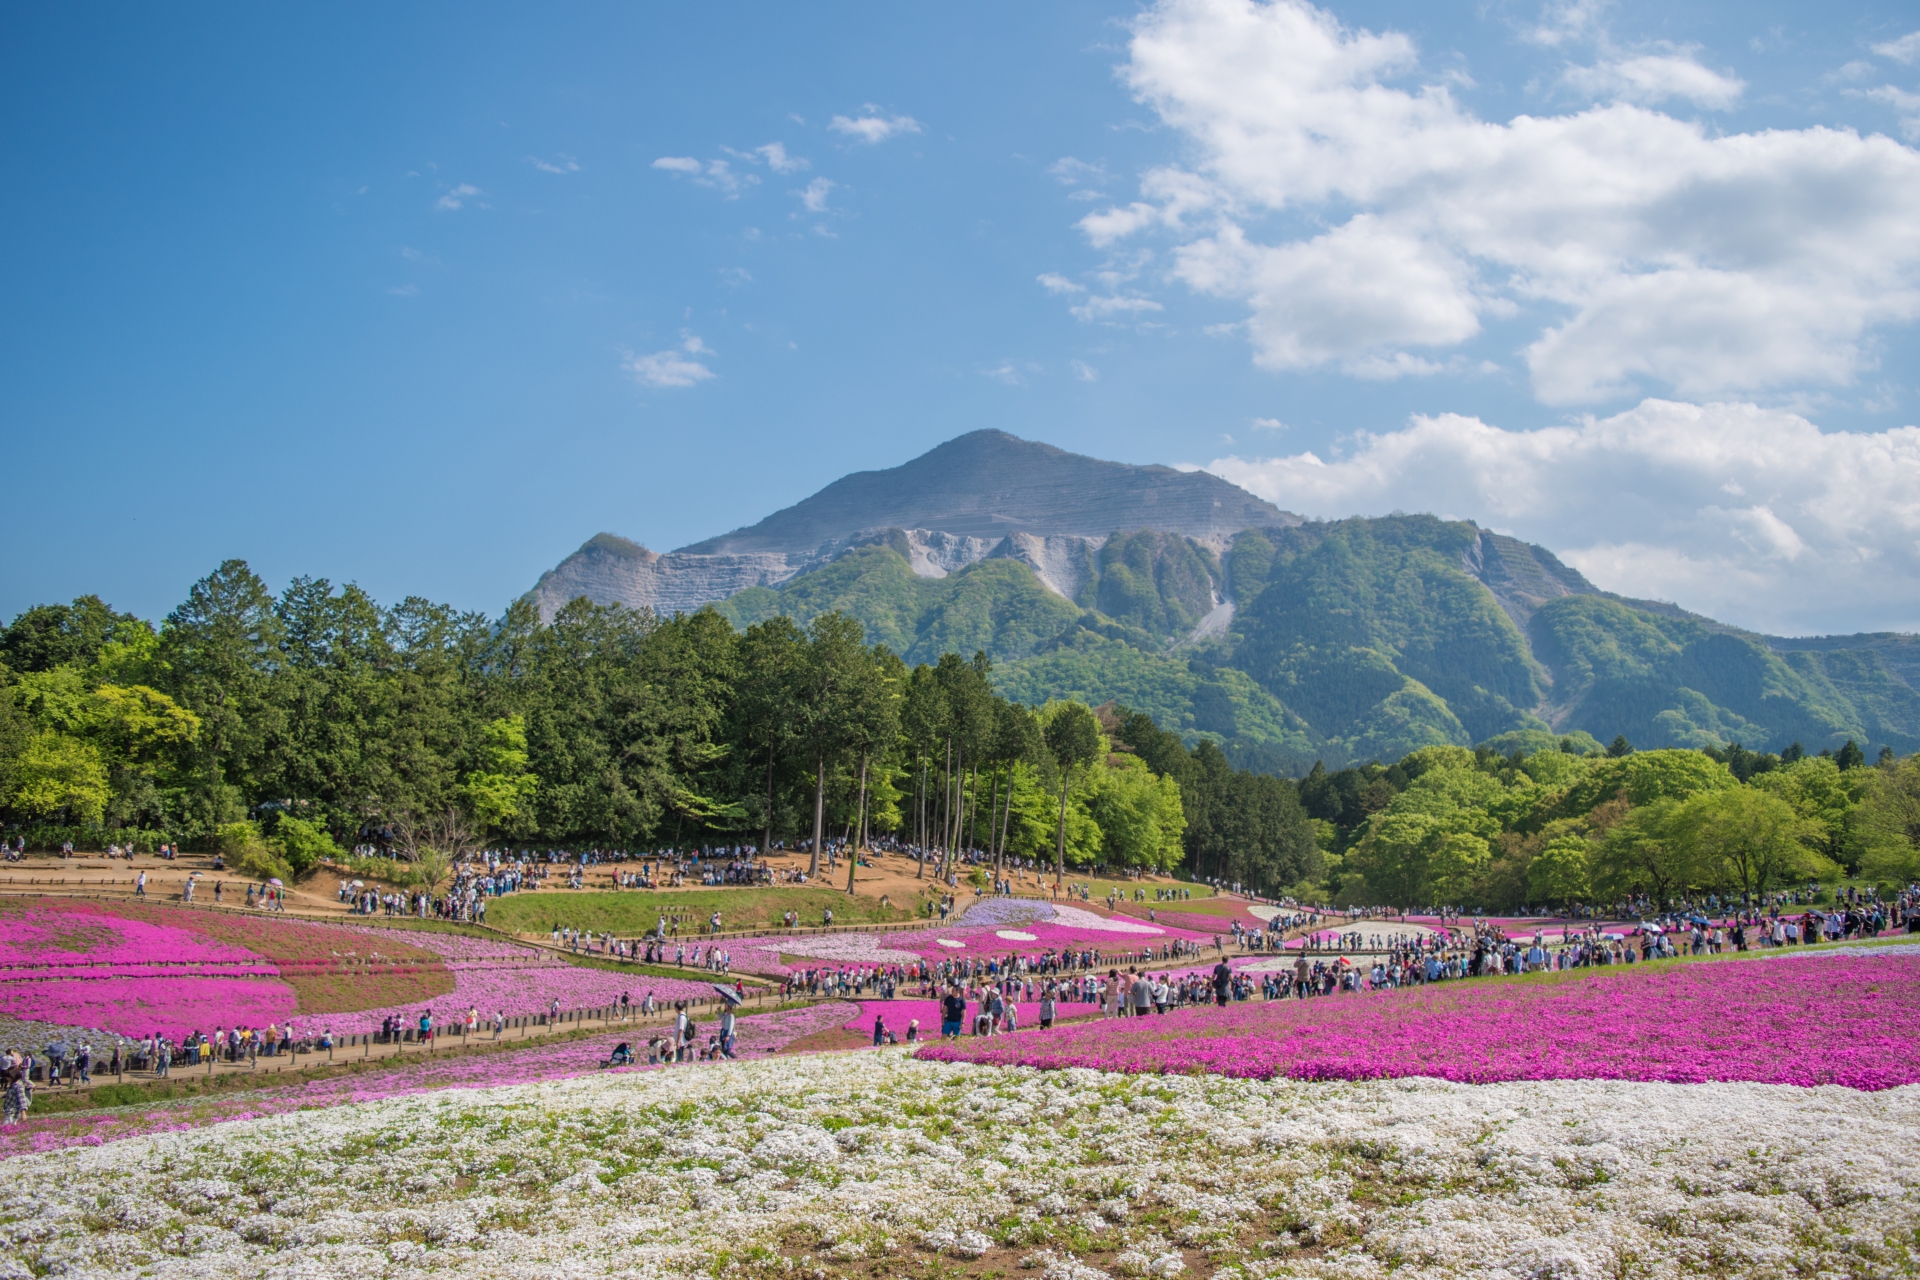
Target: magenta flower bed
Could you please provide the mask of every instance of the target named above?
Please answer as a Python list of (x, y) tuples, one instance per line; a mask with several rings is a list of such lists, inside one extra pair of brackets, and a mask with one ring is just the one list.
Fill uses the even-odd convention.
[(1022, 1035), (927, 1047), (920, 1056), (946, 1061), (1141, 1072), (1213, 1073), (1249, 1078), (1353, 1079), (1423, 1076), (1470, 1083), (1586, 1078), (1676, 1082), (1741, 1081), (1879, 1089), (1920, 1082), (1920, 957), (1827, 955), (1782, 960), (1756, 959), (1579, 971), (1513, 979), (1470, 980), (1389, 993), (1236, 1005), (1224, 1010), (1188, 1010), (1145, 1021), (1120, 1020), (1075, 1026), (1048, 1037)]
[(0, 982), (0, 1014), (16, 1018), (99, 1029), (139, 1038), (157, 1031), (178, 1041), (185, 1033), (239, 1025), (263, 1028), (271, 1023), (284, 1024), (296, 1011), (296, 993), (282, 982), (269, 978), (168, 976), (100, 979), (76, 978), (42, 978), (32, 982)]
[[(0, 1131), (0, 1158), (79, 1145), (92, 1145), (142, 1134), (201, 1127), (223, 1121), (248, 1119), (302, 1109), (371, 1101), (440, 1089), (507, 1086), (595, 1073), (619, 1041), (626, 1040), (644, 1058), (646, 1040), (663, 1028), (614, 1028), (597, 1037), (492, 1054), (454, 1054), (410, 1060), (394, 1068), (283, 1088), (158, 1103), (155, 1107), (35, 1117), (31, 1111), (21, 1125)], [(845, 1019), (845, 1006), (832, 1002), (783, 1012), (739, 1017), (736, 1026), (736, 1054), (742, 1058), (762, 1057), (781, 1050), (799, 1038), (835, 1027)], [(688, 1070), (705, 1063), (616, 1070)], [(704, 1034), (714, 1031), (713, 1015), (697, 1018)]]
[(64, 904), (57, 910), (32, 909), (0, 914), (0, 976), (13, 967), (62, 970), (105, 964), (168, 965), (204, 962), (259, 965), (265, 963), (262, 957), (241, 948), (180, 927), (158, 925), (118, 916), (96, 904), (78, 901)]

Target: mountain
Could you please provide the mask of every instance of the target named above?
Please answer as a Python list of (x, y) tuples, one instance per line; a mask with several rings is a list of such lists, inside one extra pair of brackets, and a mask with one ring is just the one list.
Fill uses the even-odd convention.
[(1302, 520), (1211, 474), (1098, 460), (989, 429), (960, 436), (896, 468), (851, 474), (757, 524), (662, 555), (616, 535), (601, 533), (540, 579), (532, 595), (547, 617), (576, 596), (673, 613), (724, 600), (751, 586), (774, 586), (829, 563), (848, 550), (884, 542), (898, 549), (921, 577), (939, 578), (993, 555), (1023, 561), (1052, 591), (1073, 600), (1089, 579), (1093, 554), (1116, 529), (1146, 529), (1219, 543), (1250, 525), (1298, 525)]
[(1851, 737), (1867, 749), (1920, 750), (1920, 637), (1886, 634), (1788, 639), (1745, 632), (1669, 604), (1604, 593), (1546, 549), (1463, 522), (1418, 515), (1309, 523), (1208, 474), (1097, 461), (993, 431), (978, 431), (889, 470), (853, 474), (755, 525), (663, 555), (603, 533), (543, 577), (532, 594), (548, 616), (576, 596), (676, 612), (712, 605), (741, 629), (778, 614), (804, 621), (836, 608), (861, 619), (870, 635), (916, 662), (985, 649), (1005, 693), (1029, 702), (1065, 696), (1138, 708), (1187, 739), (1218, 740), (1237, 762), (1282, 772), (1401, 755), (1422, 745), (1627, 738), (1636, 745), (1836, 748)]
[(1228, 536), (1252, 525), (1297, 524), (1301, 521), (1212, 474), (1098, 460), (993, 430), (978, 430), (951, 440), (899, 467), (844, 476), (808, 498), (750, 527), (680, 549), (686, 554), (802, 553), (888, 528), (938, 530), (952, 537), (996, 542), (1015, 533), (1103, 538), (1117, 529), (1148, 528), (1202, 539)]

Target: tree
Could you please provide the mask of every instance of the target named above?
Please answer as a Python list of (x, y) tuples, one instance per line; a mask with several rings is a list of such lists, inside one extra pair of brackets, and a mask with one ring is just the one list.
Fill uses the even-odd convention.
[(894, 750), (899, 736), (902, 689), (906, 677), (904, 663), (882, 643), (865, 652), (860, 682), (849, 703), (845, 734), (845, 748), (859, 760), (859, 778), (852, 845), (849, 858), (848, 893), (853, 895), (860, 848), (865, 844), (869, 770), (874, 758)]
[(1649, 804), (1631, 809), (1625, 818), (1610, 828), (1601, 843), (1594, 866), (1597, 890), (1611, 899), (1633, 893), (1649, 893), (1663, 910), (1677, 889), (1691, 886), (1698, 876), (1693, 844), (1677, 831), (1680, 802), (1661, 797)]
[(799, 675), (795, 710), (796, 742), (815, 768), (815, 799), (810, 877), (818, 877), (823, 839), (827, 765), (846, 751), (851, 741), (849, 728), (867, 691), (863, 686), (870, 667), (861, 624), (838, 611), (819, 615), (809, 627), (807, 651)]
[(135, 632), (152, 633), (147, 623), (130, 615), (117, 613), (93, 594), (77, 598), (69, 605), (40, 605), (22, 612), (0, 635), (0, 662), (17, 673), (47, 672), (59, 666), (89, 667), (111, 643), (127, 641)]
[(524, 715), (515, 715), (491, 720), (484, 729), (479, 768), (467, 774), (461, 783), (470, 811), (482, 828), (524, 829), (539, 780), (529, 767)]
[(1751, 786), (1757, 791), (1776, 796), (1790, 805), (1798, 816), (1816, 828), (1815, 845), (1824, 856), (1836, 862), (1858, 861), (1850, 847), (1849, 816), (1871, 786), (1875, 775), (1873, 770), (1857, 769), (1843, 772), (1835, 758), (1805, 757), (1791, 765), (1754, 776)]
[(169, 615), (162, 633), (160, 651), (175, 700), (201, 718), (196, 755), (195, 803), (188, 823), (205, 833), (222, 823), (243, 818), (256, 792), (256, 783), (282, 719), (269, 696), (271, 678), (278, 665), (281, 630), (270, 592), (243, 560), (229, 560), (192, 586), (186, 600)]
[(1109, 863), (1151, 871), (1163, 871), (1177, 865), (1183, 854), (1181, 838), (1185, 828), (1180, 789), (1173, 777), (1155, 774), (1137, 757), (1117, 756), (1108, 767), (1092, 771), (1086, 793), (1087, 809), (1101, 830), (1103, 850)]
[(1056, 886), (1064, 881), (1067, 807), (1076, 769), (1088, 768), (1097, 759), (1101, 749), (1101, 737), (1098, 723), (1091, 710), (1078, 702), (1054, 703), (1046, 709), (1045, 742), (1061, 774), (1060, 814), (1056, 844)]
[(78, 826), (97, 826), (101, 822), (110, 793), (107, 769), (96, 746), (59, 732), (43, 732), (33, 736), (9, 766), (10, 788), (6, 803), (31, 817), (46, 819), (65, 813)]
[(1794, 812), (1794, 808), (1776, 796), (1748, 787), (1696, 795), (1683, 803), (1674, 816), (1673, 834), (1686, 848), (1686, 856), (1700, 872), (1723, 883), (1737, 884), (1745, 896), (1761, 895), (1777, 885), (1807, 875), (1816, 875), (1833, 865), (1807, 847), (1809, 841), (1818, 838), (1818, 828)]
[(1850, 815), (1850, 836), (1861, 852), (1860, 872), (1879, 883), (1901, 886), (1920, 880), (1920, 755), (1873, 768), (1869, 785), (1858, 808)]
[(1630, 755), (1633, 751), (1633, 747), (1623, 734), (1619, 734), (1607, 747), (1607, 755), (1612, 758), (1620, 758)]
[(762, 823), (761, 850), (770, 848), (773, 841), (776, 769), (788, 753), (796, 724), (796, 698), (807, 642), (805, 634), (786, 616), (777, 616), (747, 628), (738, 645), (739, 678), (733, 696), (734, 735), (750, 755), (764, 762), (761, 773)]
[(994, 795), (989, 808), (990, 844), (994, 852), (996, 880), (1004, 875), (1004, 861), (1013, 807), (1015, 771), (1021, 764), (1037, 762), (1046, 751), (1046, 743), (1038, 720), (1032, 710), (1020, 703), (995, 699), (995, 733), (987, 756), (995, 767)]
[(1534, 856), (1527, 868), (1527, 887), (1531, 900), (1536, 903), (1565, 905), (1588, 900), (1591, 893), (1591, 861), (1589, 843), (1581, 837), (1568, 835), (1552, 839)]

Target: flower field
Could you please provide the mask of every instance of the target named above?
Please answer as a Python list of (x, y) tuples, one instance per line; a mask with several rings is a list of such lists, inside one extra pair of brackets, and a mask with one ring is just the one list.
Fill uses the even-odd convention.
[(411, 1020), (430, 1005), (443, 1020), (470, 1008), (517, 1017), (543, 1013), (556, 998), (564, 1010), (612, 1005), (625, 993), (638, 1003), (650, 992), (661, 1002), (713, 995), (706, 981), (629, 974), (577, 966), (544, 951), (499, 940), (439, 932), (188, 909), (147, 903), (103, 903), (56, 899), (0, 899), (0, 1016), (141, 1037), (157, 1031), (172, 1036), (236, 1025), (262, 1027), (295, 1019), (307, 1033), (328, 1028), (342, 1034), (375, 1030), (390, 1013)]
[[(909, 931), (760, 937), (725, 941), (735, 970), (778, 977), (811, 961), (867, 966), (912, 964), (916, 961), (1037, 955), (1050, 950), (1093, 948), (1109, 955), (1161, 946), (1170, 941), (1211, 942), (1213, 935), (1119, 916), (1108, 917), (1080, 908), (1025, 900), (984, 898), (952, 922)], [(784, 957), (800, 958), (792, 964)]]
[(345, 1030), (374, 1029), (387, 1014), (416, 1017), (428, 1002), (442, 1019), (475, 1007), (484, 1019), (499, 1011), (509, 1018), (542, 1014), (556, 998), (563, 1009), (606, 1007), (617, 1003), (623, 993), (639, 1004), (650, 992), (658, 1002), (714, 997), (711, 982), (612, 971), (572, 965), (546, 952), (491, 939), (430, 932), (405, 933), (397, 930), (370, 929), (366, 932), (384, 938), (395, 934), (437, 955), (453, 979), (451, 990), (428, 1001), (417, 1000), (359, 1011), (337, 1019)]
[(924, 1061), (889, 1050), (415, 1093), (12, 1158), (0, 1191), (0, 1274), (228, 1278), (261, 1276), (620, 1277), (1031, 1276), (1035, 1280), (1316, 1277), (1888, 1276), (1911, 1273), (1920, 1207), (1920, 1092), (1586, 1081), (1465, 1085), (1433, 1080), (1346, 1082), (1032, 1071)]
[[(392, 1099), (434, 1090), (484, 1088), (557, 1080), (597, 1072), (615, 1044), (625, 1039), (643, 1052), (646, 1038), (662, 1029), (614, 1026), (598, 1034), (557, 1043), (409, 1059), (400, 1065), (295, 1084), (87, 1112), (29, 1116), (23, 1124), (0, 1131), (0, 1157), (115, 1141), (141, 1135), (197, 1129), (215, 1123)], [(828, 1003), (742, 1017), (736, 1023), (737, 1052), (742, 1059), (768, 1056), (804, 1037), (839, 1026), (846, 1018), (845, 1005)], [(630, 1071), (712, 1069), (704, 1064), (663, 1067), (614, 1068), (614, 1075)], [(707, 1017), (700, 1025), (711, 1032), (712, 1020)]]
[(1920, 954), (1839, 954), (1658, 964), (1438, 984), (1393, 992), (1235, 1005), (1073, 1027), (1047, 1036), (1027, 1035), (928, 1046), (921, 1055), (945, 1061), (1177, 1074), (1201, 1072), (1253, 1078), (1350, 1079), (1423, 1076), (1462, 1082), (1585, 1079), (1685, 1082), (1744, 1081), (1879, 1090), (1920, 1082)]

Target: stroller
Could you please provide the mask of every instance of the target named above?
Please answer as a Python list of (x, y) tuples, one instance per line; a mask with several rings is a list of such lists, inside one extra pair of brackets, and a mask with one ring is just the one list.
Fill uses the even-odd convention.
[(600, 1063), (600, 1069), (606, 1069), (612, 1067), (634, 1065), (636, 1060), (628, 1042), (621, 1042), (615, 1048), (609, 1058)]

